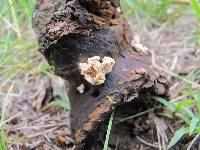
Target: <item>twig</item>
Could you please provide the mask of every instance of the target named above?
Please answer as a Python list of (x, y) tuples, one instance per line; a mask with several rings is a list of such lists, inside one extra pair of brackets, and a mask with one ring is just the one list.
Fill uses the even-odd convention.
[(193, 140), (191, 142), (187, 149), (188, 150), (192, 150), (192, 147), (196, 141), (197, 141), (200, 136), (200, 134), (197, 134)]
[(170, 70), (163, 67), (161, 67), (157, 65), (155, 65), (155, 67), (162, 71), (167, 73), (174, 77), (187, 83), (192, 85), (192, 86), (200, 88), (200, 85), (190, 80), (186, 79), (186, 78), (179, 75), (171, 71)]
[(183, 100), (182, 99), (187, 97), (189, 95), (184, 94), (182, 95), (177, 97), (169, 101), (172, 102), (178, 102), (179, 100)]
[(157, 136), (158, 140), (158, 144), (159, 150), (163, 149), (161, 147), (161, 146), (160, 133), (159, 135), (158, 127), (156, 127)]
[(195, 87), (200, 88), (200, 85), (190, 80), (188, 80), (188, 79), (177, 74), (168, 69), (167, 68), (166, 66), (162, 66), (162, 67), (156, 64), (156, 60), (155, 57), (156, 59), (155, 55), (156, 56), (154, 51), (151, 51), (152, 57), (152, 65), (159, 70), (160, 70), (174, 77), (187, 83), (190, 84)]
[(29, 145), (28, 144), (29, 149), (35, 149), (40, 145), (45, 142), (41, 140), (40, 140), (38, 141), (37, 141)]
[(4, 121), (3, 120), (0, 124), (0, 127), (7, 123), (8, 122), (9, 122), (17, 117), (22, 114), (22, 110), (21, 112), (19, 112), (13, 116)]
[(116, 145), (115, 150), (117, 150), (119, 142), (119, 135), (117, 138), (117, 141)]
[(67, 125), (63, 123), (61, 124), (55, 124), (41, 125), (37, 125), (33, 126), (35, 125), (31, 126), (26, 126), (13, 129), (10, 131), (14, 131), (26, 129), (38, 129), (38, 130), (42, 128), (49, 128), (57, 126), (66, 126), (64, 125), (68, 126)]
[(52, 131), (58, 128), (59, 127), (56, 127), (52, 128), (43, 132), (36, 133), (28, 136), (26, 137), (31, 138), (36, 137), (47, 133)]
[(149, 143), (144, 140), (138, 136), (136, 136), (136, 139), (140, 141), (142, 143), (148, 146), (159, 149), (159, 146), (154, 144)]
[(138, 117), (150, 112), (154, 111), (157, 107), (152, 108), (147, 110), (134, 115), (124, 118), (118, 121), (116, 124), (121, 123), (128, 120)]

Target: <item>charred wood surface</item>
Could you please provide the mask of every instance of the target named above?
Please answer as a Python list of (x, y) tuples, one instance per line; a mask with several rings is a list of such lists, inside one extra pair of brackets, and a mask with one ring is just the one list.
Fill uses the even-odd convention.
[[(106, 134), (105, 133), (101, 125), (106, 125), (110, 114), (112, 111), (112, 105), (115, 104), (120, 109), (126, 110), (125, 106), (119, 107), (125, 104), (133, 102), (140, 93), (149, 93), (162, 96), (166, 96), (168, 91), (168, 81), (160, 74), (158, 70), (154, 69), (151, 64), (150, 57), (141, 53), (136, 51), (130, 44), (134, 34), (131, 30), (127, 22), (120, 11), (120, 5), (118, 0), (62, 0), (58, 1), (50, 0), (38, 0), (35, 9), (33, 17), (33, 26), (38, 36), (39, 50), (45, 57), (51, 66), (52, 65), (55, 69), (55, 73), (70, 82), (70, 87), (69, 96), (71, 104), (71, 124), (72, 130), (77, 147), (77, 149), (102, 149), (102, 143), (100, 144), (99, 139)], [(95, 86), (88, 83), (80, 73), (79, 64), (87, 61), (87, 59), (94, 56), (99, 56), (102, 58), (107, 55), (116, 61), (112, 72), (107, 75), (105, 83), (101, 85)], [(84, 93), (80, 94), (76, 88), (82, 84), (85, 85)]]

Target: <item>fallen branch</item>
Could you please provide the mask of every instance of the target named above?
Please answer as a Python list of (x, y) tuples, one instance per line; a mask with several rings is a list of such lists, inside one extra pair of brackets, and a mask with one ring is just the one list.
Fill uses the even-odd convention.
[[(48, 0), (38, 0), (36, 4), (33, 20), (33, 25), (39, 38), (39, 50), (53, 67), (56, 74), (62, 77), (70, 82), (70, 87), (69, 96), (71, 104), (71, 125), (76, 145), (76, 149), (102, 149), (102, 140), (105, 134), (105, 125), (112, 111), (112, 106), (114, 102), (117, 107), (117, 110), (126, 110), (126, 108), (121, 109), (121, 105), (134, 101), (140, 93), (150, 93), (162, 96), (166, 96), (168, 91), (168, 81), (154, 68), (153, 68), (150, 62), (149, 56), (137, 51), (134, 47), (130, 46), (133, 39), (133, 34), (127, 22), (124, 18), (121, 12), (118, 0), (62, 0), (58, 1)], [(111, 72), (106, 75), (105, 82), (98, 85), (93, 85), (88, 82), (81, 73), (79, 66), (80, 63), (86, 63), (88, 59), (95, 56), (99, 56), (100, 58), (109, 57), (114, 59), (115, 63)], [(84, 93), (80, 85), (84, 84)]]

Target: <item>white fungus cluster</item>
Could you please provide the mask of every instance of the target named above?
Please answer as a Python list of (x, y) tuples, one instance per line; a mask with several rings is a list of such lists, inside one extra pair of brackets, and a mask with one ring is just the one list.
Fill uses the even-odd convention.
[(80, 63), (79, 66), (81, 73), (87, 81), (93, 85), (100, 85), (104, 83), (105, 81), (105, 75), (110, 72), (112, 71), (113, 66), (115, 63), (114, 59), (105, 56), (102, 60), (102, 62), (100, 62), (100, 57), (98, 56), (93, 56), (95, 57), (88, 58), (87, 63)]
[(83, 93), (84, 93), (85, 86), (86, 85), (82, 84), (81, 85), (77, 87), (78, 92), (82, 94)]
[(131, 41), (131, 46), (133, 47), (138, 51), (143, 51), (141, 52), (146, 53), (150, 50), (146, 47), (142, 45), (144, 44), (142, 44), (138, 35), (136, 35), (132, 38), (134, 39)]

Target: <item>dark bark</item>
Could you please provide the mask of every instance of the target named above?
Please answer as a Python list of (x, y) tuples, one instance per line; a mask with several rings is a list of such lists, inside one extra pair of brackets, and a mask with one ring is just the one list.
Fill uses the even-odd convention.
[[(70, 87), (69, 96), (71, 104), (71, 125), (75, 141), (78, 149), (101, 149), (102, 144), (99, 143), (98, 139), (105, 135), (104, 128), (103, 126), (107, 124), (107, 121), (112, 110), (113, 101), (120, 111), (126, 110), (123, 105), (134, 101), (140, 93), (149, 93), (162, 96), (166, 96), (168, 91), (168, 82), (160, 73), (151, 66), (149, 57), (136, 51), (131, 45), (133, 34), (127, 22), (118, 10), (120, 6), (118, 0), (66, 0), (66, 2), (62, 0), (52, 3), (53, 0), (38, 0), (36, 5), (35, 14), (33, 18), (33, 25), (39, 38), (39, 50), (45, 57), (51, 65), (55, 67), (55, 73), (70, 82)], [(115, 59), (116, 63), (111, 73), (106, 76), (106, 81), (104, 84), (97, 86), (92, 85), (87, 82), (80, 73), (78, 65), (79, 63), (86, 62), (88, 58), (96, 55), (102, 57), (109, 56)], [(82, 82), (86, 86), (83, 94), (78, 93), (77, 88)], [(40, 14), (45, 15), (45, 17), (40, 17)]]

